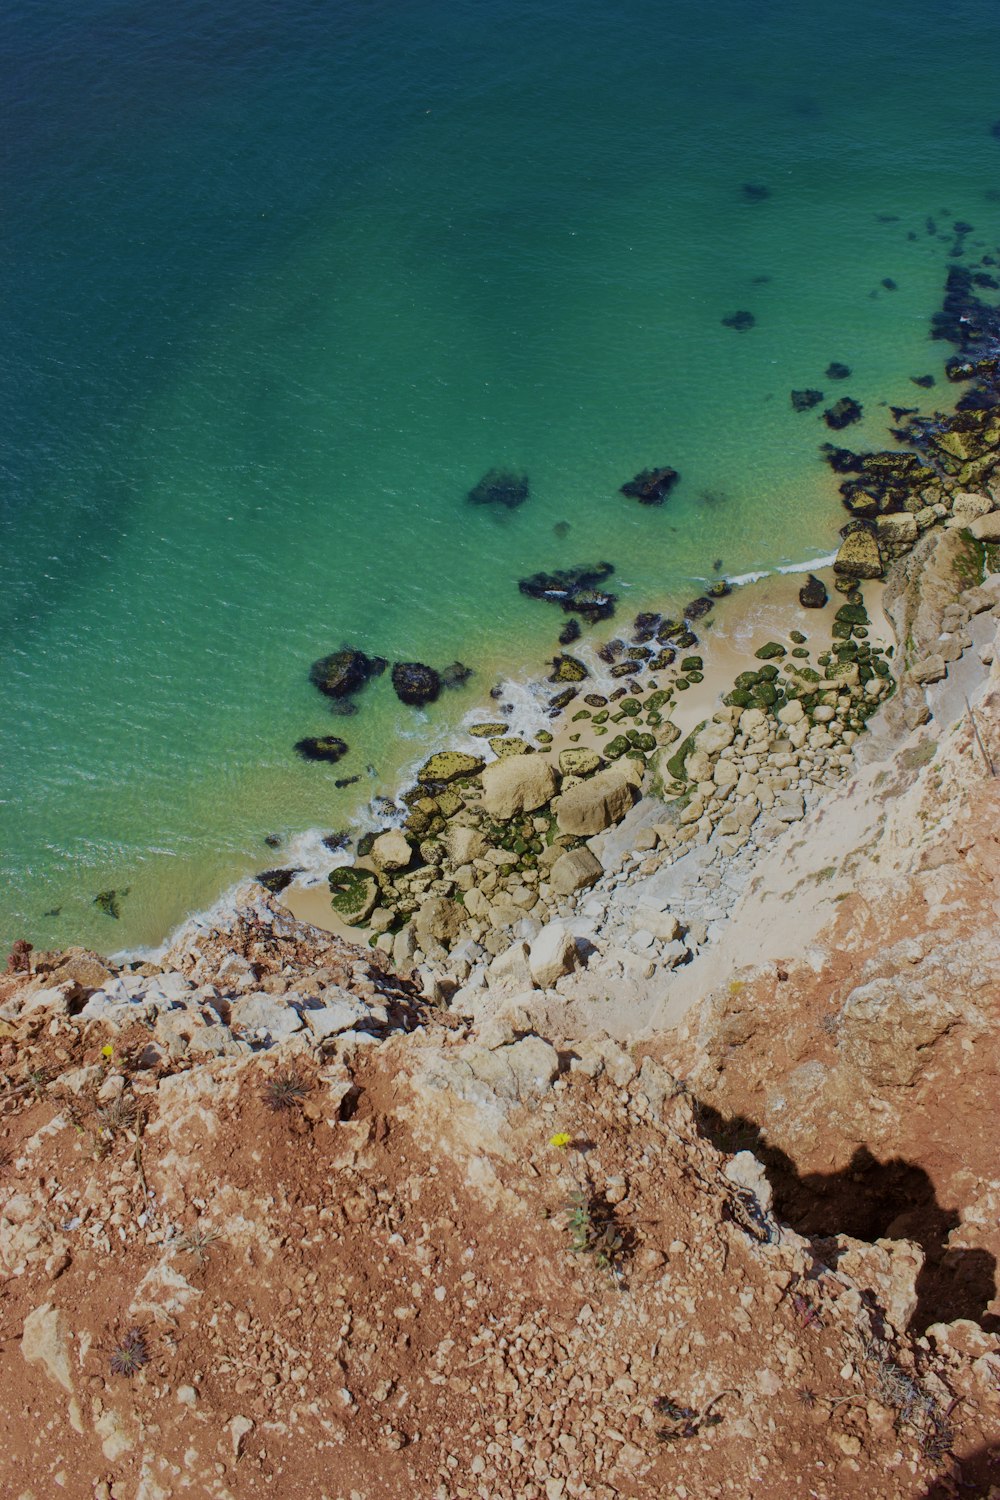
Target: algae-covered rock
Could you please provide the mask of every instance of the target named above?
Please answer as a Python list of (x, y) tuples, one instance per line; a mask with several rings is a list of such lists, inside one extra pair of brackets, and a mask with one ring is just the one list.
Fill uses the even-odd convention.
[(767, 643), (756, 650), (754, 654), (759, 659), (765, 661), (769, 661), (782, 658), (786, 656), (787, 652), (785, 647), (779, 643), (771, 641)]
[(839, 430), (861, 419), (863, 409), (860, 403), (849, 397), (843, 397), (830, 408), (824, 411), (824, 420), (831, 429)]
[(561, 751), (559, 757), (559, 767), (561, 774), (582, 777), (588, 776), (599, 769), (602, 763), (602, 758), (596, 751), (585, 748), (572, 748)]
[(626, 754), (629, 748), (629, 740), (623, 735), (618, 735), (608, 742), (603, 748), (605, 756), (610, 759), (617, 759)]
[(294, 749), (302, 758), (312, 761), (336, 763), (347, 753), (349, 748), (346, 742), (335, 736), (321, 736), (319, 737), (307, 737), (296, 742)]
[(583, 701), (590, 707), (599, 709), (604, 708), (607, 704), (608, 700), (605, 696), (598, 694), (586, 694)]
[(623, 697), (619, 703), (619, 712), (627, 717), (636, 717), (641, 711), (641, 705), (638, 699), (633, 697)]
[(549, 709), (558, 712), (566, 708), (577, 697), (579, 689), (575, 686), (565, 688), (560, 692), (552, 696), (549, 700)]
[(553, 669), (548, 681), (559, 683), (579, 683), (589, 676), (588, 669), (582, 661), (566, 653), (555, 656), (553, 660)]
[(348, 925), (359, 926), (365, 923), (379, 900), (379, 886), (373, 873), (352, 867), (342, 867), (332, 871), (328, 877), (331, 894), (331, 904), (334, 910)]
[(431, 756), (418, 773), (418, 781), (422, 783), (447, 783), (463, 778), (477, 775), (484, 769), (485, 761), (464, 752), (452, 751), (439, 752)]
[(877, 538), (871, 531), (858, 529), (852, 532), (843, 540), (834, 564), (834, 570), (841, 578), (860, 579), (881, 577), (883, 572), (883, 562)]
[(468, 730), (469, 735), (476, 738), (491, 739), (495, 737), (505, 735), (508, 731), (509, 725), (501, 721), (481, 723), (471, 726)]
[(516, 736), (498, 737), (493, 738), (488, 742), (491, 749), (498, 758), (502, 759), (507, 757), (524, 755), (533, 753), (534, 747), (522, 738)]

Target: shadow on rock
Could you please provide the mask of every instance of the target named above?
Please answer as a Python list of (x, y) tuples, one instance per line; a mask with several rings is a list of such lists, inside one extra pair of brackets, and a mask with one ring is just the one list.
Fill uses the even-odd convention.
[(915, 1500), (954, 1500), (954, 1496), (962, 1494), (987, 1497), (995, 1493), (993, 1486), (1000, 1481), (1000, 1444), (989, 1444), (962, 1458), (951, 1457), (949, 1477), (939, 1477), (917, 1496)]
[(989, 1332), (1000, 1331), (1000, 1319), (986, 1310), (996, 1293), (996, 1258), (986, 1250), (948, 1247), (948, 1237), (961, 1223), (959, 1211), (938, 1204), (933, 1183), (923, 1166), (897, 1158), (881, 1163), (864, 1145), (857, 1148), (847, 1167), (838, 1172), (800, 1174), (791, 1158), (764, 1140), (756, 1123), (743, 1116), (726, 1117), (710, 1106), (699, 1103), (699, 1118), (703, 1131), (716, 1147), (727, 1152), (749, 1150), (764, 1164), (774, 1192), (774, 1210), (778, 1219), (811, 1239), (841, 1235), (871, 1243), (881, 1238), (913, 1241), (922, 1248), (926, 1260), (916, 1282), (917, 1304), (906, 1331), (919, 1336), (933, 1323), (969, 1319)]

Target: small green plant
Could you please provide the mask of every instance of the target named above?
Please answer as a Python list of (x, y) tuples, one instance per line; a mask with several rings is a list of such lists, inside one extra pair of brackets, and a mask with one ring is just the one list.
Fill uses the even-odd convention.
[(573, 1253), (590, 1255), (598, 1267), (618, 1271), (626, 1254), (626, 1241), (623, 1233), (615, 1219), (614, 1208), (604, 1197), (588, 1187), (573, 1189), (566, 1202), (565, 1208)]
[(134, 1327), (128, 1331), (116, 1346), (110, 1351), (110, 1367), (112, 1373), (130, 1379), (144, 1366), (150, 1361), (151, 1356), (145, 1334), (140, 1328)]
[(182, 1235), (175, 1244), (180, 1253), (190, 1255), (199, 1267), (204, 1266), (208, 1260), (211, 1247), (220, 1241), (221, 1237), (218, 1231), (206, 1226), (196, 1225), (193, 1229)]
[(276, 1073), (267, 1080), (262, 1091), (262, 1099), (272, 1111), (279, 1112), (289, 1110), (299, 1106), (310, 1090), (311, 1084), (294, 1069), (288, 1069)]

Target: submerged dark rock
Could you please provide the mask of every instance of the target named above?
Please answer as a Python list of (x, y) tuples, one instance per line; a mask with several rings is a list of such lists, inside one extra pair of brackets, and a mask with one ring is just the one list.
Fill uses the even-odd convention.
[(570, 618), (559, 633), (558, 640), (561, 645), (569, 645), (576, 641), (581, 635), (582, 631), (578, 620)]
[(373, 676), (384, 670), (385, 664), (381, 658), (369, 658), (364, 652), (352, 647), (346, 647), (314, 662), (309, 673), (310, 680), (324, 695), (333, 699), (343, 698), (359, 690)]
[(343, 789), (351, 785), (358, 783), (361, 779), (359, 775), (353, 775), (348, 777), (338, 778), (334, 781), (334, 786), (339, 789)]
[(284, 891), (302, 871), (301, 867), (295, 868), (277, 868), (264, 871), (255, 875), (254, 879), (272, 894), (277, 895)]
[(441, 690), (441, 678), (438, 672), (425, 664), (417, 662), (393, 663), (391, 678), (394, 691), (401, 702), (411, 706), (421, 706), (436, 700)]
[(267, 847), (272, 848), (280, 847), (281, 841), (281, 836), (274, 834), (270, 834), (265, 836), (263, 841)]
[(771, 190), (765, 185), (757, 183), (744, 183), (742, 186), (742, 192), (745, 199), (750, 202), (759, 202), (768, 199), (771, 195)]
[(467, 494), (468, 503), (475, 505), (498, 505), (510, 509), (516, 508), (528, 499), (529, 485), (527, 476), (502, 469), (490, 469)]
[(740, 331), (745, 331), (755, 326), (756, 320), (754, 315), (746, 310), (740, 310), (724, 317), (720, 320), (722, 325)]
[(813, 574), (809, 574), (806, 581), (799, 590), (799, 600), (801, 607), (809, 609), (817, 609), (825, 607), (828, 600), (828, 592), (823, 582)]
[(313, 761), (336, 763), (348, 752), (349, 747), (343, 740), (334, 736), (305, 737), (294, 745), (296, 751), (302, 758)]
[(558, 604), (565, 612), (578, 614), (592, 623), (611, 617), (618, 596), (595, 587), (614, 572), (613, 564), (602, 562), (594, 565), (580, 565), (551, 573), (539, 572), (519, 581), (519, 591), (529, 597)]
[(323, 846), (329, 851), (336, 853), (348, 847), (351, 841), (350, 835), (345, 832), (338, 831), (329, 834), (323, 837), (321, 841)]
[(642, 505), (661, 505), (669, 492), (680, 477), (678, 471), (668, 466), (663, 466), (642, 471), (630, 481), (620, 487), (620, 492), (628, 497), (638, 499)]
[(707, 591), (708, 595), (713, 599), (718, 599), (726, 597), (732, 592), (732, 587), (728, 581), (724, 580), (719, 580), (710, 584)]
[(689, 620), (695, 620), (703, 617), (711, 611), (715, 601), (711, 598), (701, 596), (687, 603), (684, 609), (685, 618)]
[(928, 374), (917, 377), (910, 377), (912, 383), (924, 389), (930, 389), (936, 384), (934, 374)]
[(466, 683), (474, 674), (472, 669), (458, 660), (441, 669), (440, 676), (442, 687), (448, 689), (460, 687)]
[(825, 373), (828, 379), (833, 379), (840, 380), (849, 378), (852, 372), (850, 367), (843, 363), (834, 361), (830, 363)]
[(881, 286), (887, 290), (893, 291), (898, 289), (898, 285), (895, 280), (890, 277), (886, 277), (882, 279)]
[(799, 390), (793, 390), (790, 394), (791, 404), (796, 412), (806, 411), (814, 407), (823, 400), (823, 391), (811, 388)]
[(116, 920), (120, 919), (120, 908), (121, 902), (128, 893), (129, 887), (120, 890), (110, 889), (99, 892), (94, 898), (93, 904), (106, 915)]
[(823, 415), (826, 423), (832, 430), (839, 430), (861, 419), (863, 408), (854, 398), (844, 397), (837, 401), (834, 406), (825, 410)]
[(557, 538), (562, 539), (568, 535), (571, 529), (571, 523), (564, 521), (559, 521), (553, 525), (553, 533)]

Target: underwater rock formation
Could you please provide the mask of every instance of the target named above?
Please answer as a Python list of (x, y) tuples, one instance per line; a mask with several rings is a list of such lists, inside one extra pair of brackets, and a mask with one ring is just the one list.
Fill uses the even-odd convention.
[(467, 502), (474, 505), (498, 505), (508, 509), (516, 508), (528, 500), (529, 490), (528, 476), (503, 469), (495, 468), (487, 472), (467, 494)]

